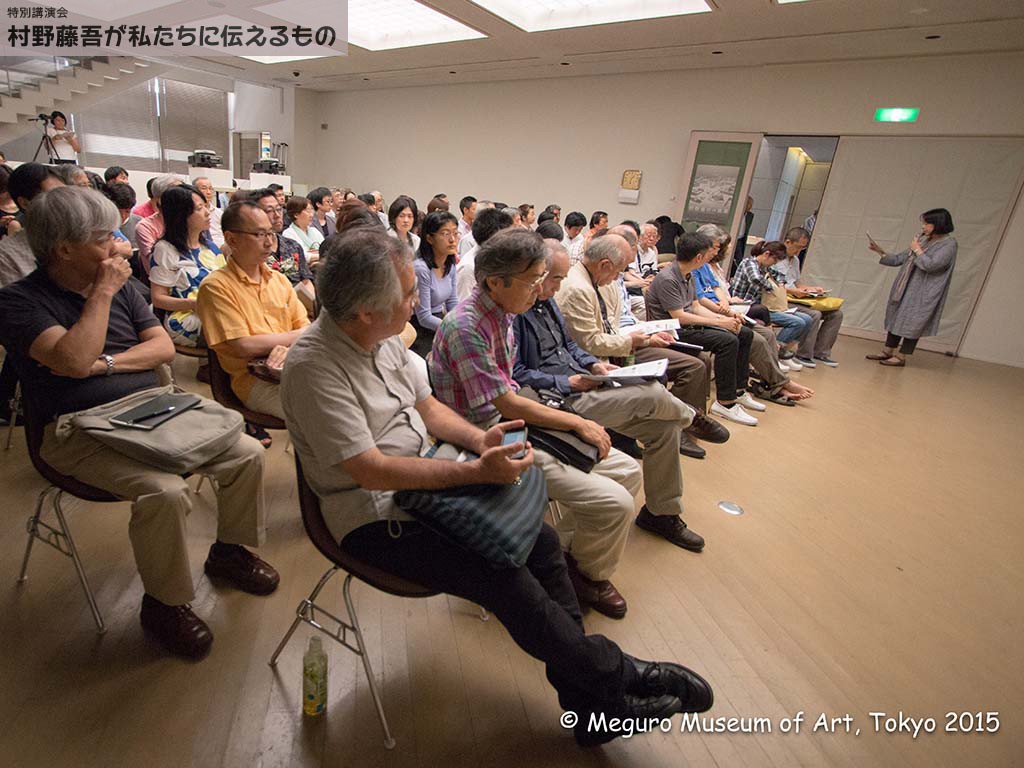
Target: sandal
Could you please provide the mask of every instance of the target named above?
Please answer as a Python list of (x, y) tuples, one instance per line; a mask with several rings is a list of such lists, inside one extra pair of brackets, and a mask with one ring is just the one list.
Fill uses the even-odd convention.
[(245, 430), (246, 434), (258, 440), (265, 449), (269, 449), (272, 444), (272, 438), (268, 432), (263, 428), (251, 423), (247, 422), (245, 424)]
[(795, 406), (797, 402), (788, 397), (780, 390), (773, 392), (761, 382), (757, 382), (750, 388), (755, 397), (780, 405), (787, 406)]
[(891, 367), (904, 367), (906, 364), (906, 359), (893, 355), (886, 359), (880, 360), (880, 365)]
[(879, 361), (890, 359), (894, 356), (894, 353), (886, 353), (883, 349), (883, 352), (878, 354), (872, 354), (866, 355), (866, 359), (870, 360)]

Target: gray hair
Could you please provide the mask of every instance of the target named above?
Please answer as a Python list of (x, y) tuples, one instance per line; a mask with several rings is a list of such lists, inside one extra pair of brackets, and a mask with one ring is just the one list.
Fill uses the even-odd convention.
[(491, 277), (501, 277), (505, 285), (509, 285), (511, 276), (522, 274), (539, 262), (545, 260), (546, 254), (543, 237), (534, 232), (520, 228), (510, 228), (501, 230), (488, 239), (480, 248), (475, 257), (475, 275), (477, 284), (486, 290), (486, 278)]
[(651, 222), (646, 222), (641, 225), (641, 233), (647, 230), (652, 230), (657, 233), (661, 232), (660, 231), (657, 225)]
[(696, 231), (699, 234), (703, 235), (713, 241), (717, 241), (721, 242), (729, 234), (718, 225), (712, 223), (708, 223), (699, 227)]
[(166, 190), (172, 187), (183, 183), (179, 178), (171, 174), (163, 174), (154, 178), (150, 187), (152, 196), (155, 200), (159, 201)]
[[(515, 216), (520, 216), (521, 213), (518, 208), (506, 207), (500, 210), (507, 215), (514, 220)], [(478, 210), (479, 208), (479, 202), (478, 204)]]
[(399, 270), (412, 263), (412, 255), (408, 246), (382, 231), (363, 227), (353, 229), (331, 238), (325, 252), (321, 254), (316, 286), (318, 296), (324, 309), (335, 322), (344, 322), (355, 318), (360, 311), (390, 312), (402, 298)]
[(543, 240), (545, 248), (545, 264), (548, 270), (552, 268), (554, 257), (560, 253), (569, 254), (564, 245), (559, 241), (551, 238), (547, 238)]
[(112, 202), (99, 192), (90, 188), (74, 186), (55, 187), (34, 197), (26, 214), (25, 223), (26, 237), (39, 265), (45, 269), (54, 261), (56, 249), (61, 243), (72, 244), (83, 244), (94, 238), (97, 233), (110, 232), (118, 228), (121, 222), (120, 214)]
[(85, 175), (85, 169), (75, 164), (60, 164), (53, 167), (53, 172), (63, 181), (65, 185), (73, 185), (75, 177), (81, 174)]
[(618, 240), (625, 240), (621, 234), (609, 233), (609, 234), (592, 239), (586, 248), (584, 259), (587, 263), (595, 264), (606, 258), (613, 263), (622, 265), (629, 260), (628, 256), (624, 256)]
[(636, 249), (639, 239), (635, 230), (628, 224), (619, 224), (609, 229), (608, 234), (616, 234), (622, 236), (633, 249)]

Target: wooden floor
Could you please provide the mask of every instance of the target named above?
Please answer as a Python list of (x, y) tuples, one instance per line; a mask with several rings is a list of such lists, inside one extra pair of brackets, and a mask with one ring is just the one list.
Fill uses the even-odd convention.
[[(71, 525), (110, 631), (98, 639), (69, 561), (37, 544), (25, 585), (14, 584), (25, 540), (24, 522), (43, 483), (28, 464), (20, 431), (0, 467), (4, 532), (0, 540), (0, 628), (4, 651), (0, 674), (0, 765), (16, 767), (163, 766), (644, 766), (1007, 766), (1024, 764), (1024, 528), (1021, 500), (1024, 490), (1024, 371), (920, 352), (907, 369), (885, 369), (862, 358), (875, 344), (843, 337), (836, 354), (843, 366), (796, 374), (819, 393), (810, 404), (793, 409), (770, 406), (757, 428), (734, 426), (729, 444), (709, 447), (706, 461), (685, 460), (687, 522), (709, 540), (703, 555), (690, 554), (635, 529), (615, 582), (630, 603), (625, 621), (587, 615), (588, 630), (607, 634), (639, 657), (678, 660), (705, 674), (715, 689), (713, 716), (770, 719), (772, 734), (679, 733), (641, 735), (583, 752), (559, 725), (560, 709), (539, 665), (516, 648), (496, 620), (482, 622), (472, 605), (451, 597), (403, 601), (358, 584), (353, 590), (398, 747), (386, 752), (359, 659), (330, 646), (330, 710), (319, 722), (304, 721), (300, 714), (300, 658), (309, 632), (300, 628), (275, 672), (266, 660), (326, 564), (305, 537), (297, 512), (293, 467), (281, 432), (268, 455), (269, 542), (261, 553), (282, 572), (281, 589), (266, 599), (211, 587), (201, 566), (215, 529), (208, 486), (197, 497), (189, 528), (198, 595), (194, 606), (217, 636), (210, 658), (196, 665), (169, 658), (144, 639), (137, 618), (141, 589), (127, 540), (128, 505), (69, 502)], [(935, 719), (936, 733), (875, 733), (869, 711)], [(997, 734), (944, 733), (950, 712), (999, 712)], [(838, 718), (850, 713), (860, 734), (810, 732), (819, 714)], [(800, 734), (778, 732), (782, 720), (804, 712)], [(716, 509), (718, 500), (734, 500), (747, 512), (735, 518)], [(175, 370), (187, 386), (196, 365), (179, 357)], [(341, 610), (339, 582), (325, 594)]]

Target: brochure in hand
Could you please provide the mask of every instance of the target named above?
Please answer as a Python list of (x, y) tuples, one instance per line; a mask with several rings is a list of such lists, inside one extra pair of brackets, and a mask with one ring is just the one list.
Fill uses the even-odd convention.
[(647, 381), (656, 380), (662, 377), (666, 374), (668, 362), (665, 358), (616, 369), (606, 375), (584, 374), (583, 379), (618, 386), (647, 383)]

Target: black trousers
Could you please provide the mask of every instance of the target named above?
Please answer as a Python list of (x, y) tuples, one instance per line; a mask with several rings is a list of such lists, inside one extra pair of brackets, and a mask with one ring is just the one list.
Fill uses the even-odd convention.
[(701, 345), (707, 351), (713, 353), (716, 383), (717, 400), (730, 403), (745, 391), (749, 370), (749, 359), (753, 333), (745, 324), (737, 334), (723, 328), (704, 326), (684, 326), (677, 332), (680, 339), (685, 342)]
[(482, 558), (454, 544), (416, 522), (403, 522), (399, 538), (390, 537), (386, 521), (367, 524), (346, 535), (340, 545), (362, 560), (428, 588), (461, 597), (483, 606), (500, 620), (515, 641), (527, 653), (546, 664), (547, 678), (556, 690), (562, 708), (580, 713), (592, 711), (620, 711), (626, 687), (637, 682), (636, 672), (615, 643), (601, 635), (585, 635), (579, 605), (568, 577), (567, 567), (556, 531), (545, 523), (525, 566), (515, 569), (494, 569)]
[(892, 349), (900, 347), (900, 352), (905, 355), (911, 355), (915, 350), (919, 339), (903, 338), (888, 331), (885, 346)]

